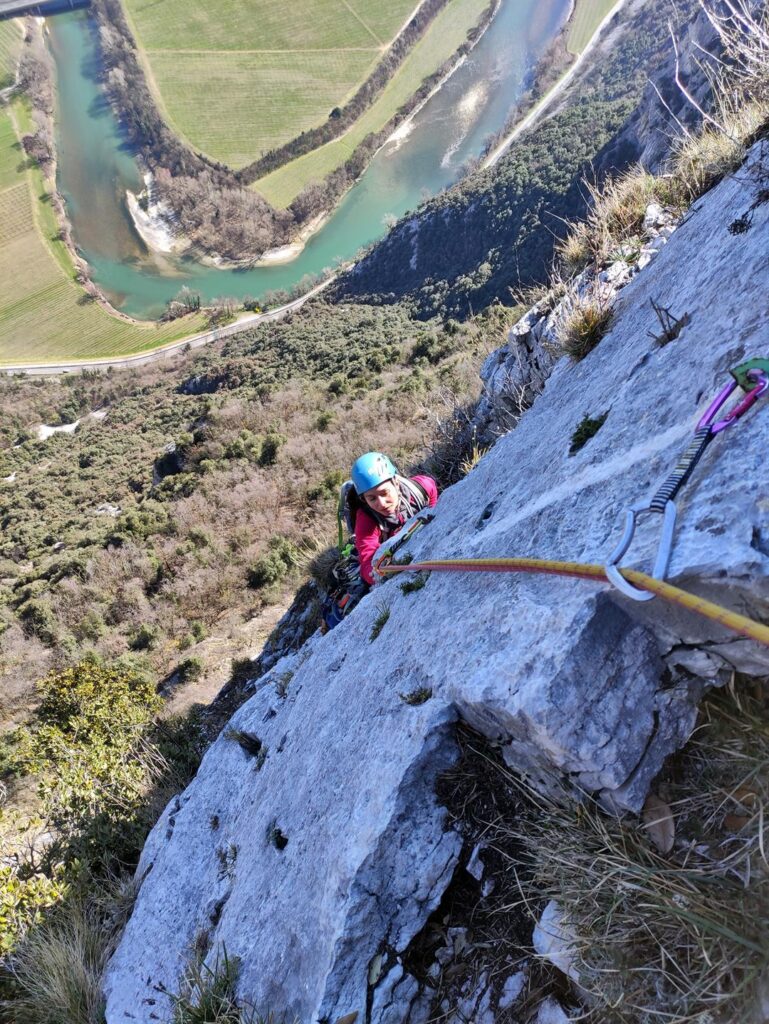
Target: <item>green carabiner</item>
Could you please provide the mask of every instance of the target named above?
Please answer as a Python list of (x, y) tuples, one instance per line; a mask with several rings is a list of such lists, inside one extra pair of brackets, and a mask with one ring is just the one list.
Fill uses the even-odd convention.
[(751, 379), (748, 375), (750, 371), (760, 370), (769, 378), (769, 359), (764, 359), (759, 357), (748, 360), (729, 371), (731, 375), (737, 383), (746, 393), (752, 390), (756, 386), (756, 381)]

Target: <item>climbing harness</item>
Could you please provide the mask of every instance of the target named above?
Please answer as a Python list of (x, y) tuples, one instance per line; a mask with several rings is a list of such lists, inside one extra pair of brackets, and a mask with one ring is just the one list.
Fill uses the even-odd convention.
[[(675, 497), (687, 481), (710, 443), (717, 435), (735, 423), (769, 387), (769, 360), (752, 359), (731, 370), (734, 379), (721, 390), (698, 422), (691, 441), (671, 473), (658, 488), (651, 499), (631, 506), (625, 511), (625, 529), (622, 537), (608, 559), (606, 566), (606, 576), (611, 584), (631, 599), (645, 601), (654, 599), (655, 593), (632, 586), (619, 569), (619, 564), (631, 546), (639, 518), (650, 513), (663, 516), (662, 528), (652, 575), (654, 579), (662, 580), (666, 575), (671, 555), (677, 511)], [(744, 397), (726, 413), (717, 419), (725, 404), (739, 386), (745, 391)]]
[[(666, 582), (663, 578), (670, 556), (675, 518), (674, 497), (689, 477), (708, 444), (715, 436), (737, 421), (769, 387), (769, 360), (752, 359), (730, 371), (734, 380), (719, 393), (698, 422), (694, 437), (671, 474), (658, 489), (651, 501), (627, 509), (625, 533), (607, 565), (525, 558), (445, 559), (397, 564), (392, 561), (394, 553), (413, 536), (414, 532), (434, 517), (417, 515), (374, 562), (374, 573), (379, 579), (402, 572), (473, 572), (530, 573), (571, 577), (611, 583), (630, 597), (641, 594), (643, 600), (656, 595), (720, 624), (734, 632), (769, 647), (769, 627)], [(618, 565), (631, 544), (638, 514), (652, 511), (663, 515), (663, 535), (652, 575)], [(745, 391), (744, 397), (720, 418), (715, 419), (738, 386)]]

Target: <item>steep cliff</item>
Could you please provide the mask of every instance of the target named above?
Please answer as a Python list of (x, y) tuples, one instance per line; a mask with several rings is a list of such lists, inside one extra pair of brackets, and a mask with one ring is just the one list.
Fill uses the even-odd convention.
[[(434, 573), (420, 590), (391, 581), (375, 589), (342, 625), (326, 636), (317, 635), (268, 670), (205, 757), (197, 778), (163, 813), (141, 856), (139, 899), (106, 977), (108, 1024), (165, 1019), (193, 950), (214, 964), (223, 952), (240, 959), (239, 993), (259, 1009), (302, 1021), (421, 1022), (427, 1020), (430, 997), (401, 963), (403, 953), (439, 903), (458, 864), (462, 841), (435, 795), (435, 780), (457, 759), (456, 724), (463, 721), (500, 745), (505, 761), (541, 792), (596, 793), (606, 806), (638, 812), (666, 755), (682, 746), (693, 728), (698, 700), (707, 686), (724, 682), (734, 667), (761, 675), (769, 672), (769, 649), (659, 599), (636, 604), (602, 584), (545, 577)], [(558, 360), (534, 405), (461, 482), (443, 492), (434, 520), (408, 543), (416, 559), (515, 555), (590, 562), (605, 560), (620, 535), (622, 510), (655, 488), (690, 441), (696, 420), (736, 363), (769, 352), (769, 326), (758, 298), (769, 292), (768, 144), (758, 143), (744, 166), (694, 205), (657, 257), (620, 292), (608, 334), (583, 361)], [(669, 578), (680, 586), (766, 623), (769, 618), (769, 506), (764, 485), (769, 413), (765, 401), (712, 443), (679, 500), (679, 517)], [(646, 570), (652, 563), (659, 533), (654, 524), (640, 531), (626, 564)], [(685, 323), (677, 337), (664, 345), (653, 304), (671, 309)], [(568, 452), (582, 419), (606, 415), (601, 428), (574, 456)]]

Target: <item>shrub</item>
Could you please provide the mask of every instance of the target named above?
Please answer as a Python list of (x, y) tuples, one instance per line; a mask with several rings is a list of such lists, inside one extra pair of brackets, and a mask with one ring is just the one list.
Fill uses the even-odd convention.
[(49, 602), (45, 600), (29, 599), (18, 610), (18, 615), (26, 631), (30, 634), (35, 636), (45, 644), (49, 646), (55, 645), (58, 639), (58, 629), (54, 614)]
[(258, 558), (248, 573), (248, 585), (254, 589), (261, 589), (276, 583), (283, 579), (292, 569), (299, 565), (300, 550), (288, 537), (276, 536), (270, 540), (268, 552)]
[(179, 663), (177, 670), (179, 678), (182, 683), (190, 682), (200, 678), (203, 672), (203, 664), (202, 659), (196, 656), (192, 656)]
[(130, 648), (137, 651), (152, 649), (157, 642), (159, 634), (158, 627), (142, 624), (139, 628), (133, 635), (129, 643)]
[(145, 736), (161, 702), (152, 684), (139, 675), (117, 668), (107, 668), (88, 658), (74, 667), (52, 673), (38, 684), (41, 701), (34, 724), (22, 733), (23, 767), (38, 778), (46, 818), (58, 836), (56, 846), (66, 843), (69, 857), (96, 861), (134, 852), (138, 838), (138, 822), (145, 792), (148, 764), (142, 757)]
[(312, 502), (322, 499), (335, 499), (338, 497), (340, 488), (345, 479), (345, 475), (343, 471), (339, 470), (334, 470), (327, 473), (323, 478), (320, 483), (308, 489), (307, 494), (308, 500)]
[(277, 460), (278, 451), (282, 445), (286, 443), (287, 439), (284, 435), (274, 432), (268, 433), (263, 442), (259, 459), (260, 466), (264, 467), (274, 465)]

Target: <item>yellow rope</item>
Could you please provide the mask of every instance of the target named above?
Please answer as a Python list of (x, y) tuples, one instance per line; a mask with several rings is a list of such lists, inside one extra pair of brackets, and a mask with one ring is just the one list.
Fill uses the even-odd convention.
[[(573, 577), (606, 581), (605, 569), (602, 565), (526, 558), (502, 558), (434, 560), (404, 564), (384, 564), (384, 557), (375, 567), (377, 573), (384, 576), (402, 572), (428, 571), (491, 572), (525, 572)], [(626, 580), (673, 603), (677, 604), (722, 625), (733, 632), (769, 646), (769, 627), (681, 589), (636, 570), (621, 568), (620, 572)]]

